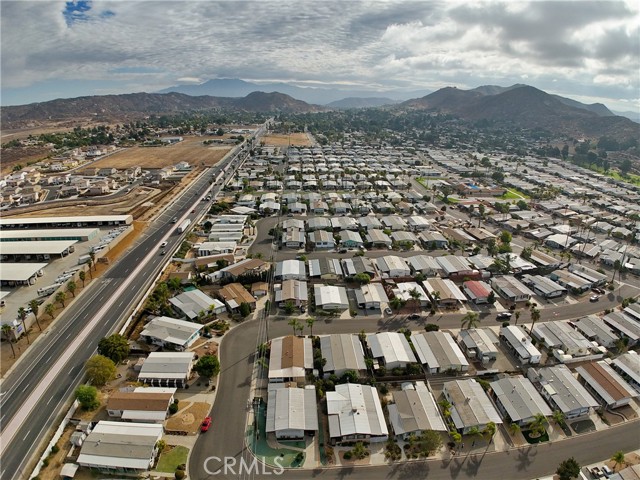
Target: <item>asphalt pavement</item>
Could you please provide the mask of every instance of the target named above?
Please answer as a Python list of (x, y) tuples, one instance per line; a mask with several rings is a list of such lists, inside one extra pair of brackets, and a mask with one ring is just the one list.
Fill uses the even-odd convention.
[[(79, 298), (69, 306), (50, 330), (27, 352), (18, 365), (3, 381), (0, 423), (0, 447), (2, 455), (1, 479), (27, 478), (31, 471), (30, 461), (49, 431), (60, 417), (75, 388), (84, 377), (84, 363), (95, 351), (99, 340), (115, 331), (153, 281), (169, 257), (160, 256), (158, 246), (163, 240), (169, 241), (168, 251), (178, 248), (184, 236), (176, 233), (176, 226), (170, 222), (174, 216), (194, 219), (205, 213), (210, 203), (198, 200), (211, 188), (210, 181), (213, 173), (221, 167), (214, 167), (185, 189), (180, 199), (167, 208), (153, 223), (137, 243), (100, 278), (87, 287)], [(96, 324), (91, 331), (84, 330), (88, 324)], [(87, 339), (74, 345), (74, 340)], [(220, 185), (213, 187), (216, 194)], [(123, 282), (128, 286), (122, 289)]]

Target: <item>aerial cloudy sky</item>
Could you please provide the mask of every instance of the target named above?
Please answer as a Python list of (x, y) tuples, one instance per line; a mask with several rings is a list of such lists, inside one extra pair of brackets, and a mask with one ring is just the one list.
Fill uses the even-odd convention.
[(488, 84), (507, 86), (519, 82), (589, 103), (602, 102), (614, 110), (639, 110), (640, 98), (640, 9), (638, 0), (616, 1), (433, 1), (429, 0), (395, 1), (318, 0), (256, 1), (60, 1), (1, 1), (1, 104), (11, 105), (86, 95), (156, 91), (173, 85), (200, 82), (215, 78), (237, 78), (257, 82), (285, 81), (300, 86), (380, 90), (434, 90), (448, 85), (466, 89)]

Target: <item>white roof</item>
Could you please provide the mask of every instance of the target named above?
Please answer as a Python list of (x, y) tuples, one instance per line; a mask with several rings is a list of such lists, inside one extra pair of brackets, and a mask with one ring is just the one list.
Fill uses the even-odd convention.
[(318, 420), (316, 394), (315, 387), (312, 385), (305, 388), (282, 388), (285, 384), (270, 384), (269, 388), (268, 397), (266, 427), (266, 432), (276, 432), (284, 430), (303, 430), (305, 431), (318, 430)]
[(640, 356), (634, 351), (629, 351), (620, 356), (613, 360), (613, 365), (620, 371), (629, 376), (636, 384), (640, 384)]
[(156, 317), (146, 324), (144, 329), (139, 335), (150, 336), (159, 339), (165, 342), (183, 346), (191, 337), (202, 329), (203, 325), (187, 321), (175, 319), (174, 318), (162, 316), (163, 317)]
[(34, 238), (39, 239), (65, 237), (89, 237), (99, 232), (99, 228), (74, 228), (68, 229), (64, 228), (56, 229), (4, 229), (0, 230), (0, 238), (5, 239), (11, 239)]
[(331, 305), (340, 305), (346, 308), (349, 304), (345, 288), (340, 286), (318, 285), (314, 285), (315, 304), (318, 306)]
[(367, 335), (367, 342), (372, 352), (373, 358), (384, 358), (386, 364), (397, 362), (412, 363), (416, 362), (415, 356), (404, 334), (396, 332), (381, 332)]
[[(47, 263), (30, 263), (26, 262), (22, 263), (9, 263), (3, 262), (0, 266), (0, 280), (5, 281), (26, 281), (35, 275), (40, 269), (44, 269), (47, 265)], [(0, 249), (1, 250), (4, 254), (4, 249)], [(21, 242), (15, 242), (20, 244)]]
[(329, 429), (330, 437), (334, 438), (352, 435), (361, 435), (384, 436), (389, 435), (377, 390), (372, 386), (356, 384), (341, 384), (335, 386), (335, 392), (326, 392), (327, 406), (327, 412), (329, 416)]
[(163, 433), (163, 424), (100, 421), (83, 442), (77, 461), (80, 465), (90, 465), (118, 468), (124, 467), (141, 470), (148, 470), (156, 443), (161, 437)]
[(521, 359), (528, 359), (534, 357), (540, 357), (541, 354), (539, 350), (532, 344), (531, 339), (521, 326), (513, 325), (500, 328), (500, 333), (511, 346), (517, 351)]
[(562, 412), (566, 414), (577, 409), (582, 409), (590, 407), (596, 408), (600, 405), (583, 386), (578, 381), (566, 365), (561, 364), (551, 367), (541, 368), (537, 370), (538, 380), (543, 388), (552, 400)]
[(333, 334), (331, 335), (320, 336), (320, 341), (322, 356), (326, 359), (326, 363), (323, 368), (325, 372), (330, 372), (346, 370), (365, 370), (366, 366), (364, 358), (364, 353), (362, 345), (358, 336), (353, 334)]
[(469, 364), (460, 348), (450, 333), (446, 332), (434, 331), (436, 332), (412, 333), (412, 342), (415, 348), (421, 363), (426, 364), (431, 368), (457, 368), (470, 365)]
[(96, 216), (82, 216), (60, 217), (12, 217), (0, 219), (0, 226), (21, 225), (48, 223), (53, 224), (62, 224), (67, 223), (78, 224), (99, 222), (97, 223), (107, 224), (111, 222), (123, 223), (121, 222), (131, 223), (133, 219), (132, 215), (98, 215)]
[(53, 240), (49, 241), (30, 241), (8, 242), (2, 242), (0, 249), (3, 255), (33, 255), (40, 254), (59, 255), (73, 245), (77, 243), (77, 240)]
[(381, 283), (369, 283), (371, 284), (364, 285), (360, 287), (360, 291), (363, 299), (365, 303), (376, 302), (388, 302), (389, 300), (384, 288)]
[(212, 298), (205, 293), (198, 289), (186, 291), (169, 299), (170, 303), (185, 315), (190, 318), (196, 318), (201, 311), (207, 312), (212, 305), (216, 309), (224, 306), (224, 304), (219, 300)]
[(184, 379), (190, 370), (195, 354), (192, 352), (152, 352), (143, 363), (139, 374), (139, 378), (144, 379)]

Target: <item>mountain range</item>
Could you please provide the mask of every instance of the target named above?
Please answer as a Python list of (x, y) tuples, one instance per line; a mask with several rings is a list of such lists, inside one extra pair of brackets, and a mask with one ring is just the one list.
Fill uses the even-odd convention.
[[(346, 108), (379, 107), (396, 110), (399, 114), (408, 110), (422, 110), (449, 114), (468, 121), (486, 120), (498, 125), (515, 126), (527, 129), (543, 129), (578, 138), (582, 137), (597, 138), (606, 135), (622, 140), (640, 137), (640, 124), (614, 114), (602, 104), (587, 105), (570, 99), (549, 94), (532, 86), (517, 84), (509, 87), (483, 86), (470, 90), (447, 87), (427, 95), (397, 103), (392, 97), (347, 97), (325, 106), (310, 104), (284, 93), (253, 91), (242, 97), (196, 96), (173, 92), (165, 93), (144, 93), (83, 97), (72, 99), (61, 99), (21, 106), (2, 107), (1, 120), (4, 129), (24, 128), (53, 121), (90, 120), (97, 122), (121, 122), (146, 116), (221, 109), (271, 113), (279, 112), (288, 113), (316, 112)], [(228, 86), (228, 93), (238, 85), (234, 82), (215, 83)]]
[[(224, 97), (243, 97), (254, 91), (271, 92), (279, 92), (311, 104), (331, 106), (332, 103), (353, 98), (361, 99), (359, 105), (347, 106), (339, 105), (335, 108), (352, 108), (373, 107), (406, 100), (430, 93), (429, 91), (401, 91), (395, 90), (375, 91), (313, 87), (300, 87), (284, 83), (257, 83), (236, 79), (212, 79), (200, 84), (178, 85), (162, 90), (156, 93), (168, 93), (173, 92), (196, 96), (206, 95)], [(368, 103), (364, 99), (375, 99)], [(379, 98), (384, 98), (381, 104)]]

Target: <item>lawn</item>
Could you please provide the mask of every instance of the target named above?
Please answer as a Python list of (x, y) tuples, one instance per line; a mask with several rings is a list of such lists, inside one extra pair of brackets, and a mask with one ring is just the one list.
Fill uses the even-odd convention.
[(500, 197), (503, 199), (512, 199), (516, 200), (523, 199), (528, 199), (529, 197), (521, 192), (518, 191), (513, 189), (508, 189), (506, 193)]
[(186, 463), (189, 451), (188, 447), (180, 446), (174, 446), (170, 451), (161, 454), (157, 466), (155, 470), (167, 473), (174, 473), (178, 465)]

